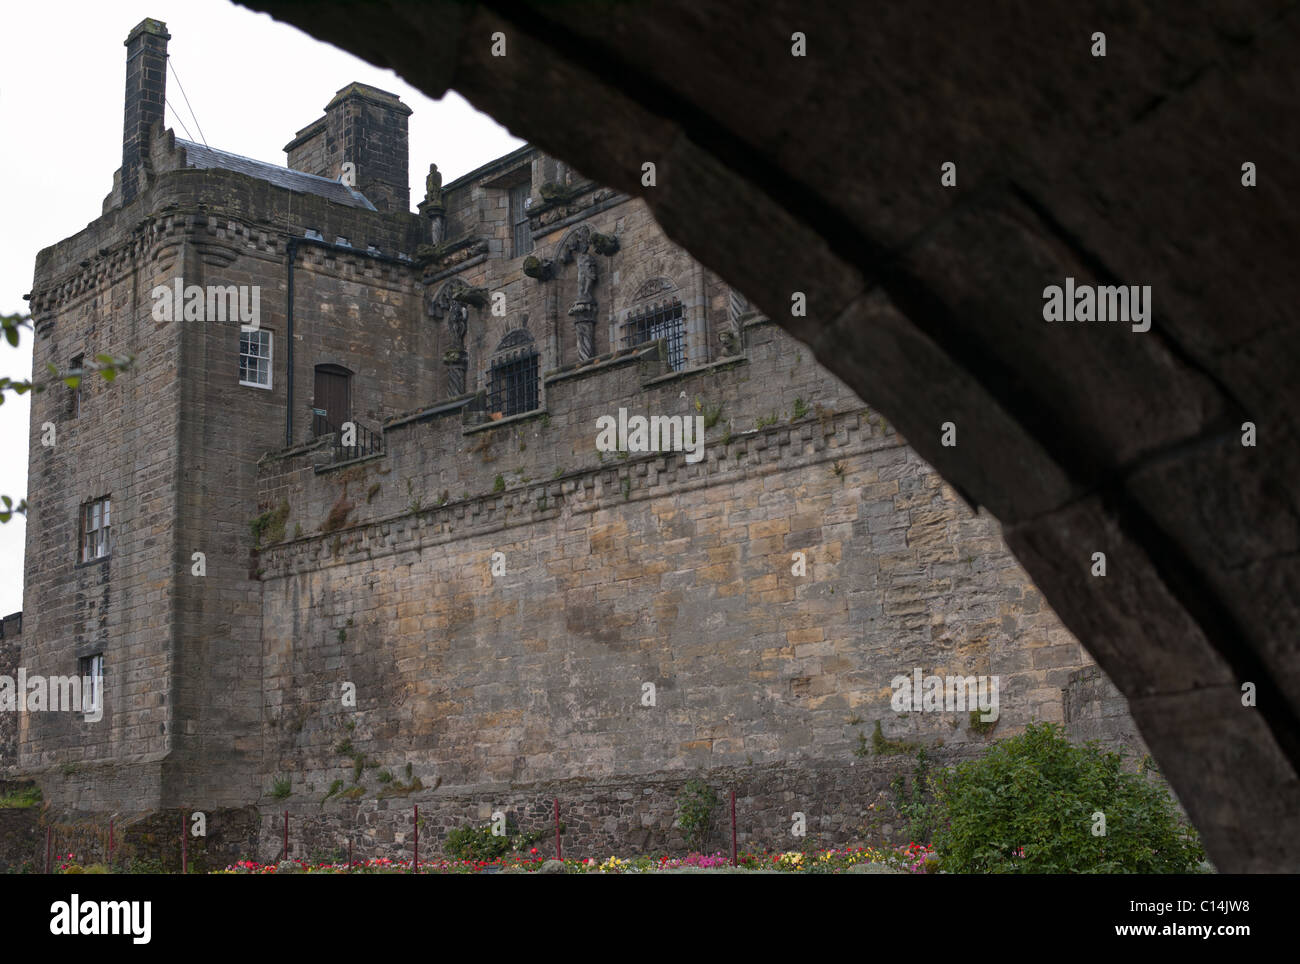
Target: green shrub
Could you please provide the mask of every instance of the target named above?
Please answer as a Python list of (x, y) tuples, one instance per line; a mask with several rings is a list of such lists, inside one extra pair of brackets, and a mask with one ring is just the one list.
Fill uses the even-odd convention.
[(284, 539), (285, 524), (290, 508), (287, 501), (282, 501), (278, 507), (263, 513), (250, 521), (250, 531), (255, 548), (280, 542)]
[(713, 819), (713, 813), (718, 805), (718, 798), (712, 787), (696, 778), (687, 781), (676, 799), (677, 815), (677, 825), (682, 829), (689, 847), (693, 850), (701, 850), (707, 840)]
[(490, 826), (478, 827), (466, 826), (453, 828), (448, 834), (444, 849), (446, 855), (456, 860), (492, 861), (513, 852), (524, 851), (541, 838), (542, 832), (518, 833), (518, 827), (508, 821), (504, 834), (494, 835)]
[(4, 795), (0, 795), (0, 809), (24, 809), (39, 806), (42, 801), (42, 795), (39, 786), (33, 784), (26, 786), (21, 786)]
[(894, 777), (890, 785), (895, 797), (896, 809), (901, 819), (905, 822), (906, 834), (909, 841), (920, 842), (929, 841), (933, 836), (936, 817), (936, 807), (933, 794), (934, 778), (926, 751), (923, 747), (917, 753), (917, 759), (910, 784), (901, 773)]
[(279, 800), (284, 799), (291, 795), (291, 779), (287, 776), (278, 776), (273, 779), (271, 794), (273, 798)]
[[(994, 744), (982, 758), (941, 772), (935, 776), (934, 847), (944, 871), (978, 873), (1193, 873), (1205, 856), (1194, 829), (1180, 821), (1172, 799), (1162, 785), (1122, 769), (1120, 756), (1090, 744), (1081, 747), (1069, 743), (1055, 724), (1029, 725), (1023, 734)], [(1105, 835), (1093, 836), (1095, 812), (1105, 815)]]

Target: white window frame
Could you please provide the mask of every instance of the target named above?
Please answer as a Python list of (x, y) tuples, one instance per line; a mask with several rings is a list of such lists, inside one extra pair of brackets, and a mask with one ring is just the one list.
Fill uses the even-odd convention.
[(80, 561), (84, 563), (93, 562), (111, 555), (111, 496), (104, 496), (82, 504), (80, 508), (80, 542), (79, 551)]
[(270, 330), (263, 328), (258, 329), (248, 330), (241, 329), (240, 333), (239, 354), (240, 369), (244, 368), (243, 361), (245, 357), (260, 360), (264, 357), (260, 355), (246, 355), (243, 349), (245, 335), (252, 336), (259, 336), (264, 333), (266, 337), (265, 345), (267, 352), (265, 356), (266, 368), (266, 383), (246, 380), (240, 376), (239, 382), (240, 386), (253, 387), (269, 390), (273, 389), (273, 334)]
[[(84, 669), (79, 665), (79, 673), (83, 678), (82, 702), (83, 710), (89, 713), (102, 707), (103, 691), (102, 693), (104, 670), (104, 653), (97, 653), (81, 658), (80, 662), (84, 665)], [(87, 677), (92, 681), (89, 694), (84, 688), (84, 681)]]

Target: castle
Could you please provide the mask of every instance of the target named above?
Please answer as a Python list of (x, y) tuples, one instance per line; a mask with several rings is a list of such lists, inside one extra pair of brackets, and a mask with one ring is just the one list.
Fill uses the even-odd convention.
[[(104, 710), (98, 723), (70, 713), (24, 713), (0, 750), (11, 774), (38, 780), (55, 813), (84, 819), (179, 810), (242, 817), (248, 848), (274, 855), (282, 810), (308, 828), (294, 849), (358, 834), (376, 849), (403, 847), (412, 802), (437, 831), (506, 811), (524, 826), (562, 799), (569, 848), (676, 846), (673, 794), (693, 774), (736, 789), (747, 843), (788, 847), (792, 811), (827, 843), (861, 838), (868, 805), (910, 761), (881, 747), (926, 746), (939, 759), (960, 759), (1033, 720), (1064, 721), (1075, 734), (1140, 745), (1122, 702), (1006, 550), (995, 519), (972, 512), (894, 430), (771, 320), (663, 235), (642, 202), (594, 183), (530, 146), (447, 183), (430, 167), (424, 196), (410, 212), (406, 106), (394, 94), (351, 83), (287, 144), (284, 168), (181, 140), (163, 126), (168, 32), (147, 19), (129, 33), (122, 165), (97, 221), (39, 254), (31, 296), (36, 370), (76, 368), (99, 354), (135, 356), (128, 373), (32, 397), (26, 590), (20, 632), (0, 655), (36, 674), (102, 673)], [(1000, 680), (998, 710), (897, 711), (892, 680), (917, 674)], [(621, 413), (701, 425), (703, 454), (599, 446), (597, 423)]]

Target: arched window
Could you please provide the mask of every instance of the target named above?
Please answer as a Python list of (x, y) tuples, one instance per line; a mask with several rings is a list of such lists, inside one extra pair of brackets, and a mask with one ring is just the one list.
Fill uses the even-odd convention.
[(515, 329), (505, 336), (492, 356), (489, 375), (488, 411), (492, 413), (500, 412), (504, 417), (531, 411), (539, 407), (538, 390), (539, 357), (531, 334), (526, 329)]

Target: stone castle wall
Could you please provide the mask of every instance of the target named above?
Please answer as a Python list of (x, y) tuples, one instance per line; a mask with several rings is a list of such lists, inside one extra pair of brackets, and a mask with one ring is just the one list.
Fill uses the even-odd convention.
[[(0, 621), (0, 676), (16, 678), (21, 658), (21, 613), (15, 613)], [(0, 712), (0, 777), (17, 767), (18, 723), (18, 714)]]
[[(288, 506), (283, 540), (262, 553), (266, 787), (287, 777), (292, 795), (282, 803), (263, 797), (263, 850), (278, 839), (278, 815), (288, 807), (325, 839), (364, 826), (370, 842), (398, 846), (411, 803), (441, 828), (514, 806), (524, 815), (559, 794), (573, 807), (574, 840), (589, 848), (669, 841), (673, 794), (687, 774), (727, 775), (742, 793), (753, 832), (776, 844), (791, 810), (813, 808), (827, 841), (853, 838), (870, 797), (915, 763), (909, 754), (875, 758), (874, 737), (928, 747), (938, 760), (962, 758), (1035, 720), (1064, 721), (1062, 688), (1089, 660), (1007, 552), (994, 519), (973, 513), (891, 429), (772, 323), (747, 326), (744, 357), (691, 372), (665, 374), (656, 347), (626, 352), (548, 375), (546, 412), (479, 425), (458, 406), (437, 406), (389, 427), (385, 455), (327, 469), (310, 447), (263, 461), (261, 507)], [(598, 414), (693, 414), (718, 411), (702, 463), (689, 465), (680, 453), (601, 457), (594, 445)], [(1001, 716), (990, 735), (962, 712), (894, 713), (890, 680), (920, 667), (926, 675), (999, 675)], [(795, 552), (806, 554), (807, 575), (791, 574)], [(655, 686), (655, 705), (642, 705), (645, 683)], [(501, 553), (505, 574), (492, 576), (493, 553)]]
[[(926, 746), (939, 759), (961, 759), (1032, 720), (1065, 720), (1071, 707), (1120, 733), (1126, 719), (1108, 694), (1063, 701), (1061, 688), (1092, 665), (1007, 552), (995, 520), (971, 511), (875, 412), (662, 233), (643, 203), (586, 181), (535, 150), (520, 150), (445, 189), (445, 243), (426, 245), (429, 216), (346, 207), (228, 170), (190, 170), (169, 132), (155, 136), (140, 193), (39, 256), (32, 298), (37, 370), (102, 353), (136, 356), (132, 371), (112, 385), (88, 378), (75, 414), (63, 388), (33, 398), (26, 615), (21, 652), (0, 650), (33, 672), (74, 674), (83, 655), (106, 654), (105, 721), (90, 725), (67, 713), (0, 721), (0, 755), (7, 739), (61, 820), (188, 808), (222, 813), (260, 806), (264, 852), (286, 807), (319, 843), (362, 825), (373, 848), (400, 846), (404, 807), (418, 802), (435, 831), (504, 807), (525, 815), (563, 794), (575, 847), (673, 846), (673, 794), (695, 772), (738, 789), (753, 838), (777, 844), (793, 809), (836, 841), (858, 834), (867, 804), (912, 757), (874, 753), (879, 740)], [(150, 290), (180, 278), (187, 284), (258, 286), (276, 374), (269, 389), (238, 384), (238, 323), (154, 321)], [(1001, 717), (991, 735), (962, 712), (899, 714), (890, 709), (890, 680), (918, 668), (928, 675), (999, 676)], [(597, 452), (595, 420), (619, 412), (708, 418), (706, 456)], [(350, 370), (351, 418), (384, 434), (384, 454), (334, 466), (311, 424), (317, 364)], [(532, 340), (543, 373), (538, 411), (495, 419), (484, 403), (494, 357), (519, 339)], [(671, 371), (661, 342), (626, 348), (637, 311), (673, 300), (682, 306), (687, 371)], [(113, 496), (113, 555), (88, 565), (75, 562), (79, 506), (103, 494)], [(468, 286), (502, 301), (467, 310), (463, 343), (445, 321), (448, 294)], [(529, 184), (531, 250), (516, 250), (508, 193)], [(605, 237), (587, 266), (590, 300), (581, 298), (577, 258), (595, 232)], [(582, 357), (573, 317), (593, 318), (595, 358)], [(465, 393), (454, 392), (448, 353), (466, 358)], [(739, 356), (722, 351), (735, 323), (744, 324)], [(56, 446), (38, 444), (46, 421), (59, 430)], [(287, 778), (287, 800), (270, 791)]]

